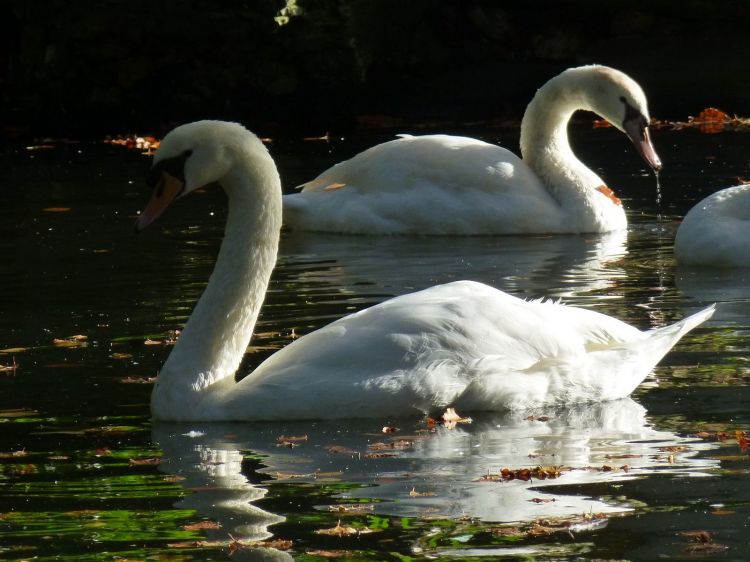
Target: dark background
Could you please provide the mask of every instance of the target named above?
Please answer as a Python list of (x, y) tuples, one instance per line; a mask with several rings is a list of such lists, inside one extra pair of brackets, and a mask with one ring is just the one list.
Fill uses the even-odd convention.
[(0, 138), (13, 139), (43, 135), (89, 137), (128, 132), (161, 134), (175, 124), (202, 118), (236, 119), (261, 134), (342, 132), (366, 127), (434, 125), (446, 129), (455, 124), (517, 122), (537, 87), (566, 67), (589, 63), (609, 64), (628, 73), (645, 88), (654, 117), (682, 120), (710, 105), (738, 115), (750, 115), (750, 2), (707, 0), (656, 1), (650, 0), (493, 1), (489, 0), (298, 0), (284, 13), (285, 0), (222, 1), (212, 0), (3, 0), (0, 4)]

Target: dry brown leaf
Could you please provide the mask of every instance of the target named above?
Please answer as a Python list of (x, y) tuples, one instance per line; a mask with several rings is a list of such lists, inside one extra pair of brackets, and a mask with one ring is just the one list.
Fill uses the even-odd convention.
[(205, 520), (190, 524), (183, 525), (183, 529), (187, 531), (194, 531), (210, 529), (218, 529), (222, 526), (217, 522), (209, 520)]
[(355, 455), (360, 455), (360, 452), (344, 446), (336, 445), (328, 445), (324, 447), (329, 453), (350, 455), (354, 456)]
[(129, 466), (153, 466), (161, 464), (161, 458), (157, 457), (151, 457), (153, 458), (133, 459), (129, 459)]
[(156, 381), (156, 377), (126, 377), (122, 379), (121, 378), (120, 382), (126, 384), (152, 384)]
[(71, 208), (67, 207), (49, 207), (42, 209), (43, 212), (58, 213), (63, 213), (71, 211)]
[(349, 526), (342, 526), (340, 520), (334, 528), (320, 529), (315, 530), (316, 534), (344, 537), (345, 536), (358, 535), (364, 532), (372, 532), (372, 530), (366, 528), (364, 529), (359, 529)]
[(369, 512), (374, 510), (374, 504), (369, 504), (364, 503), (360, 504), (338, 504), (328, 505), (328, 511), (343, 514), (352, 514), (350, 515), (360, 514), (365, 512)]
[(83, 347), (87, 345), (87, 341), (88, 337), (84, 335), (75, 335), (64, 338), (53, 338), (53, 344), (58, 347)]
[(354, 552), (345, 550), (306, 550), (305, 553), (310, 556), (325, 558), (350, 558), (354, 557)]
[(28, 455), (26, 449), (19, 450), (10, 452), (0, 452), (0, 459), (21, 458)]
[(386, 433), (386, 434), (390, 433), (394, 433), (399, 431), (399, 428), (392, 426), (387, 425), (382, 428), (382, 433)]
[(15, 373), (19, 367), (19, 365), (16, 361), (15, 356), (13, 356), (11, 365), (0, 365), (0, 373), (4, 372), (7, 373)]

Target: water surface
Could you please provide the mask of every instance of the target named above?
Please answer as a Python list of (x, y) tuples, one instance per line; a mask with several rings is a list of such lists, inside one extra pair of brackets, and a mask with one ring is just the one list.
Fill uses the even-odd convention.
[[(629, 232), (611, 235), (450, 238), (353, 237), (288, 233), (283, 236), (278, 263), (242, 375), (277, 348), (341, 316), (399, 294), (456, 279), (475, 279), (530, 299), (546, 296), (613, 315), (644, 329), (671, 323), (710, 303), (720, 303), (715, 318), (685, 337), (630, 399), (615, 403), (528, 414), (479, 414), (453, 429), (430, 427), (421, 417), (284, 424), (150, 424), (148, 409), (150, 387), (171, 346), (160, 343), (183, 324), (209, 276), (220, 241), (225, 213), (223, 195), (210, 189), (179, 202), (152, 228), (136, 237), (131, 224), (149, 196), (143, 182), (149, 159), (113, 146), (60, 144), (49, 150), (14, 149), (3, 154), (0, 182), (0, 365), (19, 365), (0, 374), (0, 558), (7, 560), (39, 559), (322, 560), (331, 555), (357, 560), (506, 559), (745, 559), (750, 556), (748, 456), (735, 440), (735, 431), (748, 429), (749, 272), (683, 269), (675, 266), (671, 244), (680, 217), (701, 197), (748, 175), (747, 135), (657, 131), (654, 140), (664, 161), (662, 202), (656, 205), (655, 183), (624, 138), (614, 131), (576, 130), (577, 149), (626, 203), (631, 224)], [(294, 186), (380, 137), (314, 142), (277, 139), (270, 146), (287, 186)], [(545, 480), (481, 481), (489, 474), (535, 466), (562, 466), (559, 477)], [(516, 131), (471, 132), (513, 148)], [(319, 534), (340, 525), (373, 532), (348, 536)], [(706, 545), (678, 533), (707, 530), (714, 541)], [(81, 342), (54, 342), (74, 335), (86, 336)], [(381, 433), (385, 425), (399, 428), (397, 433)], [(280, 436), (307, 438), (289, 443)]]

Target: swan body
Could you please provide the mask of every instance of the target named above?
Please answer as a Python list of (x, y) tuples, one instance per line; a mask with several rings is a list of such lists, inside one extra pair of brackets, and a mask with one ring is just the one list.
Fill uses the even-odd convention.
[(276, 258), (281, 218), (281, 188), (274, 162), (258, 138), (236, 124), (206, 121), (180, 126), (165, 137), (156, 154), (150, 180), (156, 190), (137, 222), (137, 229), (145, 228), (176, 198), (215, 180), (228, 192), (229, 212), (225, 235), (211, 279), (157, 379), (151, 402), (153, 419), (177, 421), (249, 421), (392, 416), (434, 411), (453, 406), (467, 410), (506, 410), (615, 399), (627, 396), (682, 335), (712, 315), (712, 306), (673, 325), (645, 332), (602, 314), (553, 302), (525, 301), (477, 282), (459, 281), (400, 296), (338, 320), (293, 342), (264, 361), (247, 377), (236, 383), (234, 376), (251, 337)]
[(750, 183), (723, 189), (707, 197), (694, 206), (687, 214), (678, 229), (675, 240), (675, 256), (678, 262), (685, 265), (724, 267), (750, 267)]
[(547, 82), (534, 96), (523, 117), (520, 142), (523, 160), (504, 148), (472, 138), (446, 135), (402, 136), (398, 139), (372, 147), (332, 167), (302, 186), (302, 192), (284, 195), (284, 222), (290, 229), (367, 234), (459, 235), (605, 232), (627, 228), (627, 220), (620, 201), (597, 174), (576, 158), (568, 142), (567, 125), (573, 113), (579, 109), (595, 111), (630, 137), (639, 152), (654, 170), (662, 165), (651, 143), (647, 127), (649, 118), (646, 97), (638, 84), (622, 72), (603, 66), (585, 66), (567, 70)]

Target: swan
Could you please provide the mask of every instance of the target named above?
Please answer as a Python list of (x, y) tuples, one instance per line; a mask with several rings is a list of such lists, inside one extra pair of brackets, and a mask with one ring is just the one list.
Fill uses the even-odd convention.
[(452, 235), (482, 235), (604, 232), (627, 229), (627, 219), (620, 200), (597, 174), (576, 158), (570, 146), (567, 131), (568, 122), (576, 110), (590, 110), (603, 117), (632, 140), (637, 150), (652, 169), (658, 171), (662, 166), (648, 135), (649, 115), (646, 98), (640, 86), (623, 72), (604, 66), (594, 65), (568, 69), (548, 81), (536, 94), (527, 108), (521, 124), (520, 144), (523, 160), (504, 148), (472, 138), (446, 135), (413, 136), (409, 135), (372, 147), (332, 167), (302, 186), (302, 191), (284, 196), (284, 221), (288, 229), (367, 234)]
[(177, 127), (163, 139), (147, 179), (155, 191), (134, 225), (139, 232), (155, 220), (173, 200), (216, 181), (227, 193), (229, 209), (224, 237), (213, 272), (180, 337), (157, 377), (152, 393), (151, 409), (154, 420), (208, 421), (292, 420), (392, 416), (439, 411), (450, 405), (466, 410), (516, 410), (540, 406), (610, 400), (627, 396), (682, 335), (711, 316), (713, 306), (668, 327), (643, 332), (604, 314), (547, 301), (525, 301), (475, 281), (458, 281), (399, 296), (336, 321), (298, 339), (261, 363), (250, 375), (236, 383), (234, 375), (248, 346), (277, 256), (282, 214), (281, 186), (275, 163), (259, 139), (237, 123), (202, 121)]
[(750, 184), (744, 184), (723, 189), (710, 195), (691, 208), (678, 228), (674, 246), (675, 256), (678, 263), (685, 265), (724, 267), (750, 267)]

